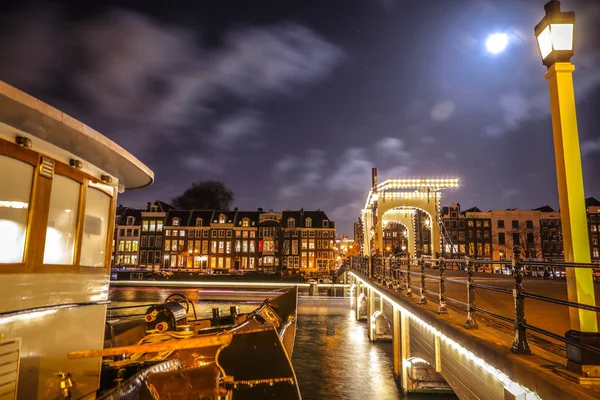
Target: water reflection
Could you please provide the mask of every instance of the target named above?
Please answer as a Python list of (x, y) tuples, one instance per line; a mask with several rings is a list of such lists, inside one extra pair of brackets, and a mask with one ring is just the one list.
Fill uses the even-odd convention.
[(349, 310), (346, 316), (332, 315), (302, 315), (299, 320), (295, 350), (292, 361), (298, 378), (303, 399), (307, 400), (314, 399), (399, 399), (399, 392), (393, 380), (391, 355), (392, 347), (391, 343), (373, 343), (368, 342), (365, 324), (355, 320), (353, 311)]

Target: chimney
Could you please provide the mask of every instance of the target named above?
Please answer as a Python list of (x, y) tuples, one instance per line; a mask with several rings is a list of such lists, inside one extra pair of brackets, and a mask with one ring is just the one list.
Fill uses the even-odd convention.
[(257, 211), (260, 213), (263, 213), (263, 208), (259, 207), (258, 209), (257, 207)]
[(238, 211), (238, 207), (234, 207), (234, 212), (237, 212)]

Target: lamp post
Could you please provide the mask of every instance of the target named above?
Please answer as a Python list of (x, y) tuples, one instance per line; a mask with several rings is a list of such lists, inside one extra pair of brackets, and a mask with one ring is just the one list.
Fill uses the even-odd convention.
[[(591, 262), (590, 255), (583, 180), (572, 74), (575, 68), (570, 61), (574, 53), (574, 34), (575, 16), (574, 12), (561, 12), (559, 1), (553, 0), (544, 5), (546, 14), (534, 30), (543, 64), (548, 68), (545, 76), (549, 86), (557, 176), (565, 261), (587, 263)], [(569, 301), (595, 306), (594, 288), (591, 269), (578, 268), (567, 268), (567, 288)], [(597, 319), (594, 312), (581, 309), (569, 308), (571, 333), (577, 332), (598, 332)]]

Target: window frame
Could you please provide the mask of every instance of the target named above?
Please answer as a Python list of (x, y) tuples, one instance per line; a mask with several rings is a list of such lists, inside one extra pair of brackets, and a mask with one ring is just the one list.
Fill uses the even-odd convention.
[[(0, 142), (0, 155), (5, 156), (30, 165), (34, 168), (31, 184), (31, 191), (28, 212), (26, 237), (22, 263), (0, 263), (0, 274), (5, 273), (105, 273), (110, 270), (112, 264), (115, 217), (116, 188), (105, 184), (100, 180), (80, 170), (73, 168), (66, 164), (49, 156), (30, 149), (21, 147), (2, 138)], [(80, 190), (76, 225), (73, 264), (43, 264), (45, 247), (38, 244), (46, 242), (46, 233), (48, 222), (51, 190), (53, 179), (44, 177), (39, 173), (41, 164), (45, 158), (54, 161), (54, 176), (59, 175), (74, 180), (80, 184)], [(80, 265), (83, 234), (83, 226), (86, 207), (86, 195), (89, 185), (100, 184), (111, 188), (110, 194), (107, 190), (102, 190), (109, 198), (108, 231), (104, 248), (104, 266), (100, 268)]]

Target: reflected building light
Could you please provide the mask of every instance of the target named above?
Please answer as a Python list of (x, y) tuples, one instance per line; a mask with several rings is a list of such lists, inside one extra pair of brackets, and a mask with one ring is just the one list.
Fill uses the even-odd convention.
[(10, 220), (0, 220), (0, 263), (18, 263), (22, 262), (26, 235), (26, 227), (23, 225)]
[(0, 317), (0, 325), (9, 324), (9, 323), (18, 322), (22, 323), (37, 319), (40, 319), (50, 315), (54, 314), (59, 310), (55, 309), (50, 310), (46, 310), (30, 312), (8, 316), (9, 317)]
[(28, 207), (28, 203), (17, 201), (0, 201), (0, 207), (3, 208), (27, 209)]
[(48, 227), (46, 234), (46, 242), (43, 260), (44, 264), (62, 264), (66, 261), (70, 261), (67, 255), (67, 249), (63, 248), (67, 241), (62, 240), (62, 234), (58, 231), (52, 227)]
[(66, 214), (67, 213), (71, 213), (73, 211), (70, 209), (65, 209)]

